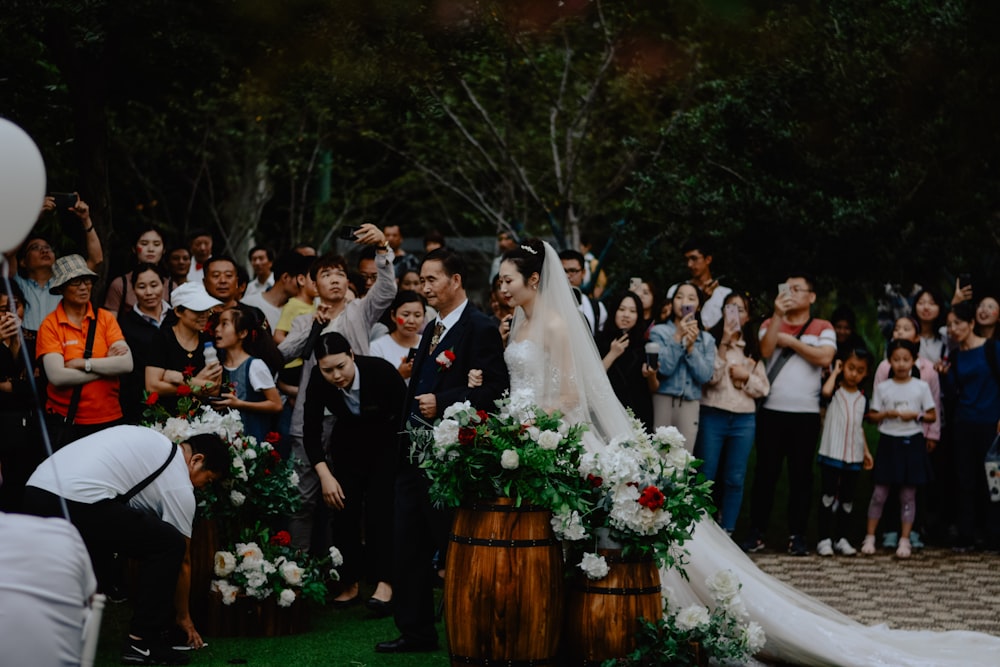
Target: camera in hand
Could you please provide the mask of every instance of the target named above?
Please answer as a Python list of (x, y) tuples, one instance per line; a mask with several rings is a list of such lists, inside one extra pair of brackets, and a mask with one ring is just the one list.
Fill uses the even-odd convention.
[(357, 241), (355, 233), (362, 228), (359, 226), (355, 226), (345, 225), (340, 228), (339, 237), (340, 239), (350, 241)]
[(66, 193), (54, 192), (47, 195), (53, 198), (57, 212), (64, 213), (68, 209), (75, 207), (79, 199), (78, 195), (75, 193)]

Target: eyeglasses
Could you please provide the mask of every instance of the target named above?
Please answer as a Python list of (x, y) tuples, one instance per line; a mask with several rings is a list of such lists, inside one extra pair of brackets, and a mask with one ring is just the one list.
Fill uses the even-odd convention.
[(52, 252), (53, 248), (49, 244), (43, 243), (34, 243), (27, 246), (27, 252)]
[(806, 287), (796, 286), (790, 286), (789, 291), (794, 294), (807, 293), (812, 292), (811, 288)]
[(582, 269), (574, 268), (568, 268), (564, 269), (566, 274), (569, 275), (573, 275), (578, 274), (583, 272), (583, 270)]
[(87, 276), (81, 276), (70, 279), (66, 284), (69, 286), (78, 287), (82, 285), (92, 286), (94, 282), (93, 277)]
[(375, 282), (378, 277), (378, 273), (362, 273), (361, 275), (366, 282)]

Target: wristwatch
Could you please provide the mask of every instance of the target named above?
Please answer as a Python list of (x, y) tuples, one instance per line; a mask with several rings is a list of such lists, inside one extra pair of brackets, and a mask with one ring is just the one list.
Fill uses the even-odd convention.
[(85, 361), (84, 370), (88, 373), (92, 372), (92, 368), (91, 359), (87, 358)]

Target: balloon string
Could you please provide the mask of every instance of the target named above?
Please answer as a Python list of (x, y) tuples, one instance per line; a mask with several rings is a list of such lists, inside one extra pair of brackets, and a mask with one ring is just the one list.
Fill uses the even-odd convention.
[[(51, 458), (53, 453), (50, 437), (44, 417), (44, 411), (34, 375), (34, 366), (20, 325), (16, 331), (20, 342), (21, 353), (27, 370), (26, 375), (33, 397), (46, 457)], [(9, 262), (6, 255), (0, 254), (0, 269), (3, 275), (4, 289), (8, 299), (8, 309), (15, 303), (15, 299), (11, 287)], [(52, 463), (57, 493), (64, 518), (70, 522), (70, 516), (63, 492), (55, 460), (53, 458)]]

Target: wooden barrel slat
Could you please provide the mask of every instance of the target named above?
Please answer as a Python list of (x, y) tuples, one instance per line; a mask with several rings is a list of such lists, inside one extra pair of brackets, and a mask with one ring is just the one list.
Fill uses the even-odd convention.
[(651, 559), (638, 560), (621, 557), (620, 549), (597, 549), (598, 553), (604, 556), (609, 566), (609, 575), (599, 580), (589, 580), (581, 572), (569, 587), (565, 613), (564, 650), (568, 659), (566, 664), (575, 666), (598, 665), (605, 660), (624, 657), (635, 649), (635, 638), (639, 618), (654, 620), (662, 614), (661, 587), (658, 569)]
[(551, 533), (550, 512), (536, 508), (522, 508), (512, 512), (510, 500), (498, 499), (496, 508), (481, 503), (475, 508), (461, 508), (456, 512), (447, 559), (444, 594), (446, 617), (446, 632), (453, 665), (478, 664), (540, 666), (554, 664), (562, 628), (563, 591), (561, 550)]

